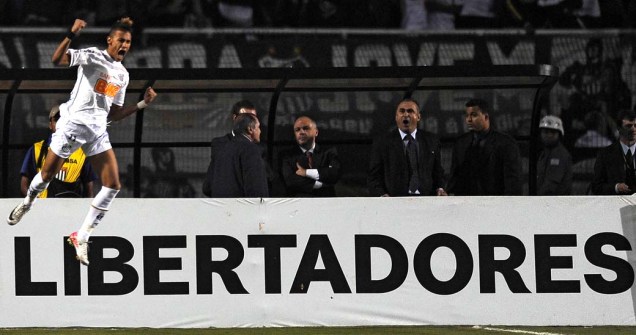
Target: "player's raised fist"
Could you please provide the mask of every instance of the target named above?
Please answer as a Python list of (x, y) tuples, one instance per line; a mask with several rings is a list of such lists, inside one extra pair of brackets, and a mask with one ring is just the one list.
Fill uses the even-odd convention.
[(76, 19), (71, 29), (71, 32), (76, 33), (76, 34), (84, 28), (86, 27), (86, 21), (85, 21), (81, 19)]
[(157, 95), (157, 94), (152, 87), (148, 87), (145, 92), (144, 97), (144, 101), (148, 104), (149, 104), (154, 100)]

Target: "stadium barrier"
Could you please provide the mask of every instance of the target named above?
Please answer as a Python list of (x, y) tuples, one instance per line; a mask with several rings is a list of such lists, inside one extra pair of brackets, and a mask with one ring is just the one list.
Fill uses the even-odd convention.
[[(65, 238), (82, 218), (89, 203), (81, 199), (41, 199), (18, 226), (0, 225), (0, 327), (173, 327), (180, 328), (233, 327), (399, 325), (636, 325), (634, 277), (636, 229), (636, 203), (633, 197), (440, 197), (432, 198), (249, 199), (118, 199), (93, 236), (89, 251), (90, 267), (81, 266), (74, 258), (74, 249), (65, 243)], [(0, 213), (8, 213), (18, 199), (1, 199)]]

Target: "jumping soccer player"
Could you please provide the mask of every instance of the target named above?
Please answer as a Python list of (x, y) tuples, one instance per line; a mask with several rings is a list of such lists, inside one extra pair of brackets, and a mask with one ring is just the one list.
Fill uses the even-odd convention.
[(92, 202), (88, 212), (79, 230), (71, 234), (68, 240), (75, 248), (78, 260), (85, 265), (89, 265), (87, 243), (92, 232), (104, 216), (120, 188), (118, 164), (106, 130), (107, 122), (120, 120), (148, 106), (158, 94), (149, 86), (144, 93), (144, 98), (135, 105), (123, 107), (126, 89), (129, 82), (129, 74), (121, 63), (131, 46), (132, 27), (133, 21), (126, 16), (113, 24), (107, 37), (107, 47), (104, 51), (94, 47), (83, 49), (69, 49), (71, 42), (86, 26), (86, 22), (77, 18), (68, 34), (57, 47), (52, 57), (52, 62), (58, 66), (78, 66), (77, 79), (68, 101), (60, 105), (60, 118), (57, 123), (57, 130), (53, 135), (44, 165), (41, 170), (30, 183), (26, 197), (10, 214), (7, 220), (10, 225), (16, 225), (33, 205), (38, 194), (44, 191), (70, 155), (81, 147), (100, 177), (103, 186)]

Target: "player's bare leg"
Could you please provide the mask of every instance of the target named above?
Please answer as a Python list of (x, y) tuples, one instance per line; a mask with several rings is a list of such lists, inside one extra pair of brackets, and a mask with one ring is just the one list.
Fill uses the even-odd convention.
[(16, 225), (30, 209), (35, 201), (38, 195), (46, 189), (51, 181), (61, 168), (65, 159), (57, 155), (49, 149), (46, 156), (45, 162), (40, 172), (34, 177), (29, 186), (26, 196), (21, 203), (14, 208), (7, 219), (9, 225)]
[(95, 227), (99, 224), (109, 208), (111, 203), (119, 191), (120, 187), (119, 172), (116, 158), (113, 150), (110, 149), (106, 151), (90, 157), (91, 163), (100, 176), (102, 183), (102, 187), (91, 203), (91, 206), (79, 230), (70, 235), (68, 241), (75, 247), (77, 258), (82, 264), (89, 265), (88, 254), (88, 244), (89, 238)]

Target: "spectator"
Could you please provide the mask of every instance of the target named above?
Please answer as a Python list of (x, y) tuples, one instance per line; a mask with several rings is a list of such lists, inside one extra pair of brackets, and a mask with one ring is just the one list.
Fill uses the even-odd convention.
[(583, 135), (576, 140), (574, 147), (579, 148), (601, 148), (610, 145), (613, 141), (607, 136), (608, 128), (608, 124), (605, 115), (597, 111), (592, 111), (585, 116), (584, 123), (587, 130)]
[(573, 14), (576, 18), (579, 24), (580, 28), (584, 29), (597, 28), (600, 26), (601, 10), (600, 12), (599, 0), (582, 0), (582, 4), (580, 8), (575, 10)]
[(218, 198), (247, 197), (269, 197), (268, 182), (265, 164), (261, 156), (261, 151), (257, 144), (260, 140), (260, 123), (255, 115), (248, 113), (243, 113), (235, 118), (233, 132), (235, 136), (218, 150), (218, 156), (224, 159), (214, 159), (212, 177), (210, 181), (211, 191), (211, 197)]
[(355, 0), (353, 7), (352, 27), (373, 28), (399, 28), (402, 17), (402, 14), (400, 10), (400, 0)]
[(461, 9), (463, 0), (427, 0), (425, 2), (427, 14), (427, 29), (432, 30), (455, 30), (455, 18)]
[(185, 24), (187, 15), (195, 11), (195, 6), (193, 1), (181, 0), (152, 0), (140, 7), (145, 9), (147, 26), (164, 27), (183, 27)]
[(255, 19), (253, 1), (249, 0), (219, 0), (217, 3), (218, 21), (214, 24), (218, 26), (235, 27), (240, 27), (245, 28), (254, 26)]
[(333, 28), (342, 27), (348, 27), (352, 25), (350, 20), (351, 6), (348, 0), (306, 0), (299, 13), (299, 26), (304, 27), (329, 27)]
[(619, 115), (618, 122), (619, 126), (619, 139), (609, 146), (602, 149), (598, 152), (597, 158), (594, 167), (594, 176), (590, 186), (592, 193), (598, 195), (633, 194), (636, 190), (636, 176), (634, 166), (634, 154), (636, 147), (636, 112), (629, 110), (624, 110)]
[(581, 8), (583, 4), (583, 0), (537, 0), (537, 10), (533, 18), (536, 28), (581, 28), (581, 23), (574, 13)]
[(572, 182), (573, 178), (572, 167), (572, 159), (570, 154), (564, 146), (561, 141), (564, 135), (563, 125), (561, 119), (555, 116), (545, 116), (540, 122), (539, 126), (541, 139), (543, 145), (543, 149), (540, 154), (537, 164), (537, 195), (570, 195), (572, 192)]
[[(60, 171), (52, 180), (47, 189), (46, 189), (37, 196), (40, 198), (57, 198), (80, 197), (93, 197), (93, 185), (97, 177), (93, 170), (91, 165), (87, 160), (83, 150), (81, 148), (76, 151), (64, 162)], [(52, 133), (47, 139), (36, 143), (30, 147), (26, 154), (22, 165), (21, 174), (21, 191), (23, 196), (27, 195), (28, 188), (31, 181), (38, 172), (42, 169), (51, 139)], [(49, 128), (53, 134), (56, 130), (56, 125), (60, 115), (59, 106), (57, 105), (50, 110), (49, 117)]]
[(407, 30), (424, 30), (428, 28), (427, 17), (427, 8), (426, 4), (424, 0), (401, 0), (400, 5), (401, 3), (402, 17), (401, 28)]
[(496, 0), (465, 0), (459, 14), (456, 24), (456, 28), (467, 29), (473, 29), (477, 28), (488, 29), (497, 28), (499, 25), (499, 14), (502, 9), (501, 2)]
[(451, 175), (448, 188), (449, 194), (460, 195), (522, 195), (521, 174), (521, 162), (519, 149), (514, 139), (507, 135), (492, 129), (490, 125), (490, 112), (488, 103), (481, 99), (471, 99), (466, 103), (465, 120), (470, 131), (459, 137), (454, 146), (453, 151), (451, 170)]
[[(603, 41), (597, 38), (592, 38), (587, 43), (585, 49), (585, 63), (576, 61), (565, 69), (558, 82), (564, 87), (573, 91), (568, 98), (569, 106), (563, 114), (565, 130), (571, 131), (571, 138), (576, 138), (582, 134), (585, 116), (591, 111), (599, 111), (609, 118), (608, 122), (616, 119), (619, 110), (631, 108), (631, 95), (628, 87), (620, 75), (622, 64), (620, 57), (611, 58), (605, 57)], [(615, 128), (612, 121), (610, 128)]]
[(534, 13), (537, 11), (537, 5), (536, 0), (506, 0), (502, 10), (502, 14), (500, 19), (502, 27), (521, 27), (530, 32), (534, 30), (534, 26), (532, 21)]
[(414, 99), (403, 99), (397, 107), (395, 114), (395, 121), (398, 129), (392, 131), (374, 141), (371, 153), (368, 180), (369, 191), (371, 196), (411, 196), (446, 195), (443, 169), (441, 165), (440, 142), (434, 135), (417, 129), (421, 117), (419, 104)]
[(335, 148), (326, 148), (316, 144), (316, 139), (319, 132), (315, 121), (308, 117), (303, 116), (296, 119), (293, 129), (297, 146), (281, 153), (281, 169), (288, 196), (301, 197), (332, 197), (336, 196), (335, 188), (334, 186), (340, 177), (340, 162)]
[(162, 148), (156, 147), (151, 149), (151, 155), (155, 168), (154, 172), (147, 176), (152, 182), (149, 186), (149, 191), (146, 197), (173, 198), (190, 198), (195, 196), (194, 189), (186, 177), (177, 172), (175, 154), (173, 150), (169, 148)]

